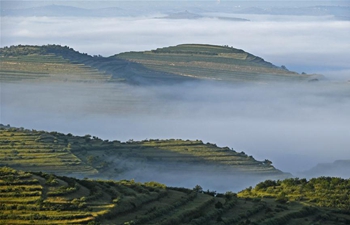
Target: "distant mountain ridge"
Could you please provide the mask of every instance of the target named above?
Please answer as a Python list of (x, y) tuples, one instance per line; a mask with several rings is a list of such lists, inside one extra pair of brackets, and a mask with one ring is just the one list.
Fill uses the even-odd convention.
[[(173, 18), (176, 12), (181, 12), (186, 10), (196, 12), (198, 13), (196, 17), (204, 17), (200, 14), (209, 12), (213, 13), (222, 12), (233, 14), (254, 14), (277, 15), (311, 16), (334, 16), (334, 18), (342, 20), (349, 20), (350, 7), (346, 6), (334, 6), (318, 5), (303, 7), (264, 7), (260, 6), (254, 7), (236, 7), (236, 5), (231, 5), (226, 2), (226, 4), (211, 4), (213, 5), (204, 4), (203, 7), (189, 4), (182, 7), (177, 4), (174, 4), (169, 7), (165, 7), (160, 4), (153, 4), (151, 7), (143, 4), (138, 5), (122, 4), (118, 7), (109, 7), (93, 9), (88, 9), (81, 7), (75, 7), (64, 5), (53, 4), (44, 6), (19, 9), (1, 9), (1, 16), (37, 16), (60, 17), (64, 16), (75, 17), (120, 17), (143, 16), (158, 13), (162, 13), (169, 14), (169, 19)], [(229, 19), (229, 17), (218, 18), (221, 19)], [(193, 18), (192, 16), (188, 18)]]
[(328, 176), (339, 176), (347, 178), (350, 178), (350, 159), (346, 160), (337, 160), (332, 163), (320, 163), (318, 164), (314, 167), (309, 170), (301, 172), (298, 175), (306, 177)]
[(235, 21), (249, 21), (249, 20), (241, 18), (233, 17), (221, 17), (205, 16), (187, 11), (187, 10), (184, 11), (175, 13), (171, 13), (166, 16), (160, 17), (155, 17), (158, 19), (217, 19)]

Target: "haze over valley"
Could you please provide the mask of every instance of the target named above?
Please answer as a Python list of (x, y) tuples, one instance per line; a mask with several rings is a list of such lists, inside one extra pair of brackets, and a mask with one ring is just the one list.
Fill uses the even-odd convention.
[[(154, 3), (157, 7), (143, 3), (108, 3), (105, 8), (88, 3), (85, 9), (77, 3), (51, 1), (47, 6), (37, 2), (25, 2), (22, 7), (4, 0), (1, 21), (1, 123), (23, 128), (85, 135), (89, 134), (103, 139), (126, 141), (130, 140), (165, 139), (201, 140), (251, 155), (258, 161), (271, 160), (275, 168), (294, 175), (310, 176), (302, 173), (321, 163), (329, 163), (341, 159), (349, 159), (350, 133), (350, 75), (349, 56), (350, 23), (346, 15), (349, 9), (348, 3), (306, 3), (296, 6), (260, 6), (253, 11), (254, 4), (235, 10), (239, 3), (190, 2), (176, 7)], [(347, 176), (341, 169), (332, 176)], [(232, 10), (225, 9), (224, 4), (228, 4)], [(6, 54), (10, 46), (15, 50)], [(316, 173), (311, 176), (321, 176), (322, 172)], [(132, 4), (142, 4), (139, 9)]]

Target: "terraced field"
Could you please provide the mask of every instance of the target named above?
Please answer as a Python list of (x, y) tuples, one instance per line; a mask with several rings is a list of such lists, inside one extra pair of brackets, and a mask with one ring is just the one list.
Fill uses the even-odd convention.
[(27, 132), (21, 131), (15, 132), (8, 130), (0, 130), (0, 158), (1, 164), (24, 170), (33, 171), (41, 171), (52, 172), (60, 174), (65, 174), (72, 173), (79, 170), (79, 174), (93, 174), (99, 172), (94, 168), (84, 163), (70, 151), (70, 144), (65, 141), (59, 140), (54, 136), (44, 132)]
[(204, 45), (194, 44), (184, 44), (181, 45), (142, 52), (130, 52), (118, 54), (115, 57), (139, 63), (150, 69), (158, 71), (169, 72), (183, 76), (204, 79), (208, 79), (230, 81), (291, 81), (302, 81), (313, 79), (308, 75), (301, 75), (276, 66), (258, 57), (239, 49), (232, 48), (227, 46)]
[(15, 170), (8, 167), (0, 167), (0, 224), (115, 224), (120, 225), (135, 224), (153, 224), (172, 225), (187, 224), (200, 225), (205, 224), (209, 225), (220, 224), (253, 224), (257, 225), (282, 224), (290, 225), (295, 224), (320, 224), (341, 225), (350, 223), (350, 212), (337, 207), (329, 208), (314, 206), (311, 200), (307, 203), (296, 201), (282, 203), (272, 198), (264, 199), (246, 197), (242, 198), (231, 192), (222, 194), (211, 191), (203, 191), (199, 185), (191, 189), (168, 187), (156, 182), (139, 183), (132, 180), (112, 181), (81, 180), (72, 178), (52, 175), (39, 172), (31, 173)]
[(126, 82), (130, 84), (143, 84), (176, 83), (191, 80), (191, 79), (166, 72), (159, 72), (145, 68), (141, 64), (133, 63), (120, 59), (112, 58), (108, 58), (100, 56), (91, 56), (74, 50), (66, 46), (54, 45), (37, 46), (23, 45), (0, 48), (0, 72), (2, 82), (25, 81), (39, 81), (52, 82), (56, 81), (83, 82)]
[(185, 172), (203, 171), (203, 167), (208, 169), (206, 173), (217, 172), (230, 174), (235, 173), (241, 174), (242, 173), (254, 175), (288, 176), (272, 166), (270, 161), (258, 161), (243, 152), (239, 153), (227, 147), (223, 148), (218, 147), (214, 144), (209, 143), (205, 144), (201, 141), (197, 140), (196, 141), (173, 139), (167, 140), (158, 140), (130, 141), (126, 142), (102, 140), (97, 137), (92, 137), (88, 135), (82, 137), (54, 132), (48, 132), (32, 130), (28, 130), (21, 128), (11, 128), (2, 126), (0, 133), (0, 164), (23, 170), (52, 172), (65, 175), (75, 173), (88, 175), (101, 174), (108, 176), (122, 174), (137, 169), (150, 169), (171, 172), (181, 172), (183, 167)]
[(82, 82), (80, 81), (89, 82), (107, 82), (111, 77), (101, 72), (96, 69), (86, 65), (77, 63), (72, 63), (68, 60), (62, 57), (51, 54), (46, 55), (30, 54), (28, 55), (13, 56), (5, 57), (1, 57), (0, 66), (0, 82), (9, 82), (25, 80), (30, 81), (30, 80), (51, 81), (69, 81)]
[(0, 48), (1, 67), (0, 72), (2, 81), (34, 81), (42, 80), (47, 82), (52, 81), (105, 82), (126, 82), (132, 84), (173, 84), (204, 79), (234, 82), (265, 82), (288, 81), (306, 81), (320, 78), (315, 75), (298, 74), (276, 66), (242, 50), (226, 46), (203, 45), (197, 44), (186, 44), (143, 52), (128, 52), (109, 57), (93, 56), (78, 52), (69, 47), (56, 45), (36, 46), (23, 45)]

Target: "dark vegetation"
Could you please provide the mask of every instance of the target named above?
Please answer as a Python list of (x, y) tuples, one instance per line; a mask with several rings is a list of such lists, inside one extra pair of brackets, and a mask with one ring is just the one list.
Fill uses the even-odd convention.
[(350, 179), (345, 179), (334, 177), (320, 177), (318, 178), (313, 178), (309, 180), (296, 178), (287, 179), (280, 181), (267, 180), (258, 184), (253, 189), (249, 188), (238, 194), (242, 197), (250, 197), (275, 198), (280, 202), (283, 203), (290, 201), (299, 201), (323, 207), (331, 207), (346, 210), (350, 213)]
[[(186, 224), (200, 225), (205, 224), (211, 225), (218, 224), (273, 224), (332, 224), (336, 225), (350, 224), (350, 211), (341, 204), (321, 208), (311, 197), (308, 202), (297, 199), (282, 202), (279, 197), (261, 198), (256, 197), (251, 190), (237, 194), (230, 192), (223, 194), (212, 191), (205, 191), (198, 185), (192, 189), (169, 187), (153, 181), (141, 183), (130, 180), (120, 180), (122, 181), (78, 179), (39, 172), (28, 172), (18, 171), (8, 167), (0, 167), (0, 224), (118, 224), (122, 225), (131, 224), (167, 224), (171, 225)], [(337, 183), (331, 188), (326, 185), (321, 185), (317, 188), (322, 192), (346, 193), (345, 186), (348, 190), (350, 181), (336, 178), (319, 178), (308, 181), (294, 180), (289, 179), (275, 183), (297, 185), (301, 182), (309, 184)], [(338, 196), (332, 194), (327, 197), (327, 201), (338, 201)], [(261, 186), (269, 186), (272, 181), (267, 181), (258, 185), (254, 190)], [(285, 189), (286, 195), (295, 193), (290, 189)], [(307, 195), (308, 190), (304, 188), (301, 193)]]
[(41, 79), (48, 81), (56, 80), (90, 82), (126, 82), (132, 84), (171, 84), (180, 82), (207, 79), (230, 81), (247, 81), (251, 82), (268, 81), (291, 81), (310, 80), (315, 78), (309, 75), (302, 75), (289, 71), (282, 67), (278, 67), (242, 50), (226, 46), (200, 45), (181, 45), (173, 47), (163, 48), (146, 52), (132, 52), (124, 53), (111, 57), (103, 57), (99, 55), (91, 56), (85, 53), (81, 53), (67, 46), (54, 45), (36, 46), (22, 45), (6, 47), (0, 49), (1, 68), (0, 71), (2, 81), (11, 81)]
[(222, 148), (210, 143), (204, 143), (198, 140), (182, 140), (178, 139), (160, 140), (150, 140), (136, 141), (130, 140), (126, 142), (103, 140), (93, 136), (88, 135), (82, 136), (74, 136), (71, 134), (64, 134), (56, 132), (49, 132), (8, 127), (2, 125), (0, 128), (0, 165), (28, 171), (42, 171), (65, 175), (72, 174), (86, 176), (102, 176), (111, 178), (133, 170), (140, 170), (151, 169), (168, 173), (177, 172), (188, 172), (197, 170), (207, 174), (215, 173), (228, 174), (237, 173), (249, 175), (272, 176), (286, 177), (287, 175), (276, 169), (272, 166), (272, 162), (268, 160), (258, 161), (243, 152), (237, 152), (227, 147)]

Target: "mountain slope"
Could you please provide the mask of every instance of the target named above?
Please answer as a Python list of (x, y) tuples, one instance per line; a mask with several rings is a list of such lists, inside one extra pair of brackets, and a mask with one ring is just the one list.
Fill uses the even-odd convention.
[(184, 44), (171, 47), (164, 48), (143, 52), (128, 52), (115, 55), (115, 58), (123, 59), (139, 63), (150, 69), (165, 72), (169, 72), (183, 76), (192, 77), (200, 79), (210, 79), (228, 81), (293, 81), (310, 80), (314, 78), (309, 75), (301, 75), (276, 66), (270, 63), (265, 61), (261, 58), (253, 55), (242, 50), (226, 46), (191, 44)]
[[(115, 224), (119, 225), (134, 224), (160, 224), (164, 225), (183, 224), (203, 225), (246, 224), (264, 225), (273, 224), (321, 224), (338, 225), (349, 224), (350, 218), (348, 211), (337, 205), (330, 207), (320, 207), (312, 201), (307, 202), (292, 199), (287, 205), (279, 198), (255, 198), (250, 194), (243, 197), (237, 197), (237, 194), (230, 192), (223, 194), (212, 191), (203, 191), (201, 187), (197, 185), (192, 189), (177, 187), (169, 187), (153, 181), (142, 183), (126, 180), (116, 181), (90, 180), (86, 179), (82, 180), (37, 172), (16, 171), (8, 167), (0, 167), (0, 224)], [(347, 191), (341, 188), (349, 184), (349, 180), (338, 180), (337, 180), (336, 193), (346, 195)], [(332, 195), (328, 198), (329, 202), (335, 201), (337, 197)], [(319, 191), (328, 191), (328, 187), (320, 186)], [(325, 179), (314, 179), (316, 183)], [(302, 190), (302, 194), (308, 194), (307, 190)], [(348, 195), (342, 201), (349, 200)], [(336, 180), (332, 177), (327, 180)]]
[[(291, 176), (274, 168), (269, 160), (263, 161), (258, 161), (242, 152), (239, 153), (226, 147), (221, 148), (209, 143), (205, 144), (201, 141), (177, 140), (179, 139), (132, 141), (125, 142), (104, 140), (88, 135), (82, 137), (54, 132), (49, 132), (3, 127), (0, 131), (0, 165), (31, 171), (38, 171), (49, 172), (64, 175), (99, 177), (111, 179), (134, 179), (146, 181), (155, 179), (174, 186), (181, 184), (188, 186), (194, 186), (198, 181), (210, 185), (218, 185), (217, 189), (227, 190), (229, 186), (239, 188), (246, 185), (267, 179), (287, 177)], [(241, 178), (240, 182), (234, 182), (234, 178)], [(218, 183), (212, 183), (215, 179)]]
[(30, 79), (35, 81), (42, 80), (47, 82), (59, 80), (63, 81), (98, 82), (126, 82), (132, 84), (151, 84), (155, 85), (160, 83), (167, 84), (171, 84), (180, 82), (194, 80), (189, 78), (183, 77), (166, 72), (159, 72), (145, 68), (141, 64), (135, 63), (120, 59), (114, 58), (108, 58), (100, 56), (91, 56), (85, 53), (81, 53), (67, 46), (53, 45), (37, 46), (23, 45), (0, 48), (1, 67), (0, 68), (1, 80), (6, 81), (26, 80)]
[(234, 82), (264, 82), (287, 81), (306, 81), (316, 79), (311, 75), (301, 75), (276, 66), (242, 50), (227, 47), (210, 45), (187, 44), (144, 52), (133, 52), (123, 53), (110, 57), (92, 56), (78, 52), (66, 46), (53, 45), (37, 46), (22, 45), (0, 48), (1, 67), (0, 72), (2, 81), (8, 81), (29, 80), (33, 81), (43, 80), (47, 82), (55, 80), (89, 82), (126, 82), (132, 84), (148, 84), (152, 85), (163, 84), (174, 84), (189, 81), (195, 81), (206, 79)]
[(350, 160), (337, 160), (332, 163), (322, 163), (318, 164), (314, 167), (309, 170), (301, 172), (300, 171), (300, 176), (306, 177), (310, 177), (325, 176), (339, 176), (347, 178), (350, 178)]

